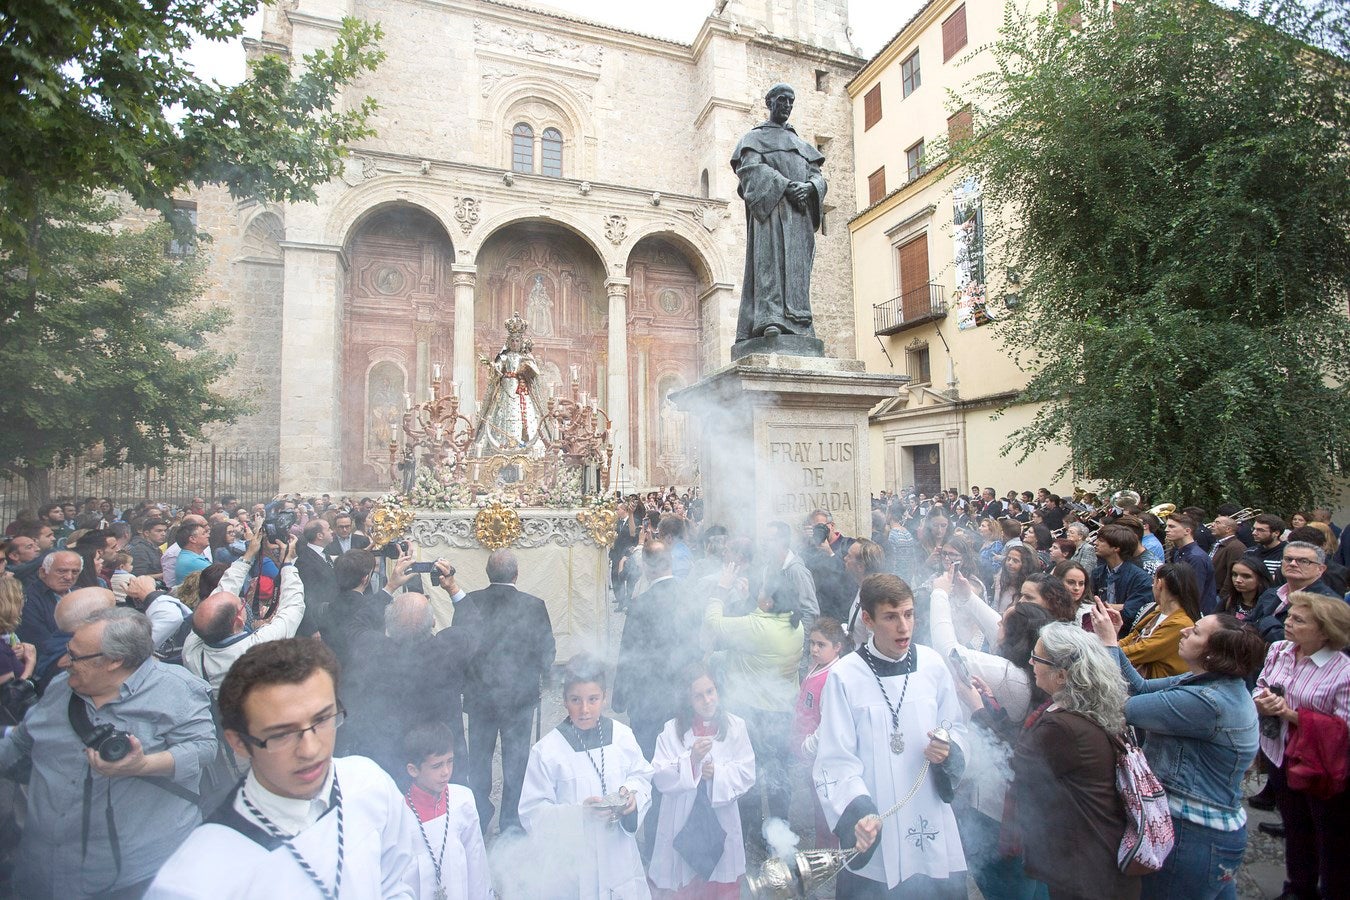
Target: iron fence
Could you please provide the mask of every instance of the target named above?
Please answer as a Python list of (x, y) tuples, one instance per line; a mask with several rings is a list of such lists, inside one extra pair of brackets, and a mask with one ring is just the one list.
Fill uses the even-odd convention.
[[(275, 451), (223, 450), (213, 446), (172, 457), (157, 467), (138, 467), (94, 468), (91, 460), (82, 460), (50, 472), (48, 499), (71, 497), (78, 502), (87, 497), (108, 498), (120, 509), (149, 499), (184, 507), (194, 496), (209, 500), (231, 494), (246, 503), (269, 499), (277, 494), (279, 487), (279, 454)], [(0, 512), (6, 522), (12, 520), (19, 509), (29, 506), (26, 482), (19, 478), (0, 478)]]

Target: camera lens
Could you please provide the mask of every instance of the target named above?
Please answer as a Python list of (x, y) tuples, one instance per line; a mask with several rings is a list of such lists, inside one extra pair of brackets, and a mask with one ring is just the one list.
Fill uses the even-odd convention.
[(98, 748), (99, 756), (106, 762), (115, 763), (123, 759), (131, 752), (132, 748), (130, 737), (127, 733), (118, 732), (111, 735), (101, 742)]

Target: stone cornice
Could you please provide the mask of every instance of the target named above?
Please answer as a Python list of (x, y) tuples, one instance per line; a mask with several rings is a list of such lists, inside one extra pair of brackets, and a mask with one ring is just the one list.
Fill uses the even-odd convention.
[(701, 129), (707, 119), (715, 110), (725, 110), (737, 115), (749, 114), (755, 108), (752, 104), (747, 102), (718, 96), (710, 97), (695, 118), (693, 124), (695, 129)]

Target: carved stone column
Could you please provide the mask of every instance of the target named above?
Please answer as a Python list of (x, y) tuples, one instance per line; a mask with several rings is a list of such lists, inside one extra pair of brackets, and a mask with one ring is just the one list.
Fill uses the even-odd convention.
[(614, 277), (605, 281), (609, 305), (608, 326), (608, 354), (607, 377), (608, 411), (613, 425), (612, 438), (615, 445), (615, 469), (621, 461), (631, 466), (637, 462), (630, 436), (627, 313), (628, 295), (631, 279)]
[(477, 398), (476, 383), (476, 356), (473, 339), (475, 315), (476, 266), (455, 264), (452, 268), (454, 299), (453, 364), (454, 379), (459, 385), (460, 394), (471, 411)]

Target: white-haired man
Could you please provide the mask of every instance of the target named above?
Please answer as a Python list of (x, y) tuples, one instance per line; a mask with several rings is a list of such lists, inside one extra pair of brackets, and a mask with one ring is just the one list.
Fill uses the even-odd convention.
[(23, 897), (139, 897), (186, 833), (201, 822), (196, 800), (202, 766), (216, 754), (216, 740), (206, 685), (182, 669), (153, 659), (150, 624), (141, 613), (125, 608), (99, 609), (74, 629), (64, 661), (67, 669), (53, 680), (40, 701), (0, 743), (0, 768), (8, 772), (24, 761), (32, 762), (25, 829), (16, 860), (15, 895)]

